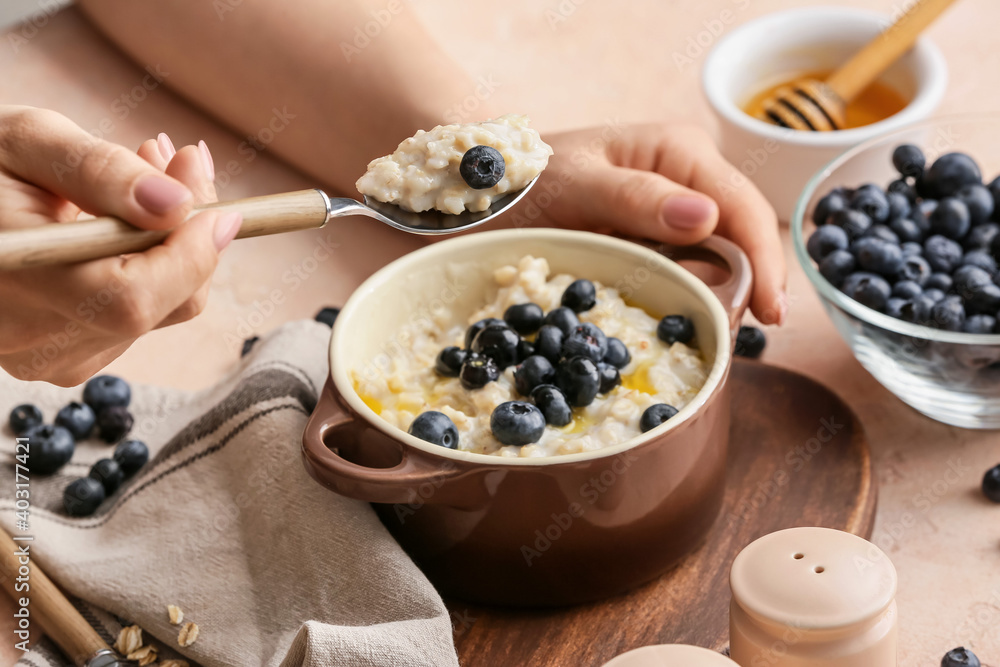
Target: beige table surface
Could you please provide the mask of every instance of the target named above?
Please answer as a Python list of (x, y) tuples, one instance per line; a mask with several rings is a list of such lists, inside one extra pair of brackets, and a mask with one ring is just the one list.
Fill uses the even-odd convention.
[[(937, 424), (911, 411), (880, 386), (855, 361), (830, 324), (800, 270), (792, 268), (790, 284), (793, 305), (788, 326), (770, 332), (765, 361), (814, 376), (845, 397), (862, 418), (873, 446), (882, 495), (874, 541), (891, 555), (900, 576), (901, 666), (936, 666), (945, 651), (962, 643), (975, 649), (986, 665), (1000, 666), (1000, 509), (985, 502), (977, 490), (983, 471), (1000, 461), (1000, 438), (996, 432), (970, 432)], [(803, 4), (784, 0), (509, 0), (502, 5), (425, 0), (414, 4), (446, 48), (475, 75), (490, 79), (499, 108), (527, 112), (542, 131), (613, 122), (652, 121), (684, 116), (716, 129), (697, 82), (704, 55), (694, 54), (695, 64), (679, 70), (673, 56), (727, 9), (736, 24), (775, 10)], [(342, 303), (356, 285), (373, 270), (417, 244), (370, 221), (351, 218), (335, 224), (330, 230), (237, 242), (223, 257), (206, 312), (194, 321), (146, 336), (109, 369), (134, 381), (194, 388), (204, 387), (233, 365), (247, 328), (261, 334), (288, 320), (312, 316), (322, 305)], [(243, 172), (221, 190), (222, 199), (314, 186), (286, 167), (265, 157), (246, 165), (236, 149), (241, 139), (162, 88), (155, 91), (125, 118), (116, 113), (112, 102), (141, 81), (143, 73), (107, 44), (73, 9), (50, 18), (16, 53), (5, 36), (0, 51), (0, 103), (22, 103), (58, 109), (88, 129), (111, 126), (108, 138), (133, 148), (160, 131), (170, 132), (176, 145), (205, 139), (214, 151), (217, 166), (238, 159)], [(964, 0), (929, 31), (947, 57), (953, 77), (941, 112), (990, 111), (1000, 107), (1000, 52), (996, 36), (1000, 4), (992, 0)], [(14, 661), (9, 603), (0, 595), (0, 663)], [(856, 0), (842, 3), (892, 12), (912, 0)], [(335, 245), (330, 258), (315, 265), (309, 259), (319, 243)], [(442, 113), (464, 101), (456, 100), (442, 107)], [(290, 277), (294, 271), (305, 277), (297, 284)]]

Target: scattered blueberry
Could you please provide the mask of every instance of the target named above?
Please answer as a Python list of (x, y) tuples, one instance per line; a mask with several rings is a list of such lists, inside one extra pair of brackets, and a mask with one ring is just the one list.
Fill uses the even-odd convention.
[(20, 435), (30, 428), (42, 424), (43, 420), (43, 416), (41, 410), (33, 404), (22, 404), (14, 408), (9, 415), (9, 425), (11, 429), (16, 435)]
[(981, 183), (982, 179), (981, 173), (976, 163), (969, 156), (962, 153), (948, 153), (938, 158), (930, 167), (925, 170), (921, 182), (925, 191), (919, 193), (923, 196), (937, 199), (955, 195), (966, 185)]
[(340, 308), (334, 307), (323, 307), (315, 316), (315, 321), (325, 324), (332, 328), (340, 312)]
[(954, 240), (962, 239), (970, 229), (971, 225), (969, 209), (963, 201), (954, 197), (947, 197), (940, 200), (936, 208), (930, 217), (931, 230), (932, 234), (938, 234)]
[(619, 369), (623, 368), (629, 364), (631, 360), (631, 356), (627, 347), (620, 339), (613, 337), (607, 337), (607, 350), (601, 360)]
[(744, 325), (740, 327), (736, 340), (734, 355), (742, 357), (756, 359), (763, 353), (766, 345), (766, 337), (763, 331), (756, 327)]
[(569, 285), (564, 292), (561, 298), (561, 305), (569, 308), (576, 313), (583, 312), (592, 309), (596, 303), (596, 291), (595, 287), (591, 281), (583, 279), (578, 279)]
[(997, 319), (993, 316), (982, 314), (976, 314), (967, 318), (963, 324), (961, 330), (966, 333), (977, 334), (991, 334), (995, 331)]
[(693, 322), (687, 317), (680, 315), (667, 315), (661, 319), (657, 327), (657, 335), (660, 340), (670, 345), (679, 342), (685, 344), (689, 343), (694, 338), (695, 332)]
[(579, 320), (572, 309), (563, 306), (555, 308), (547, 314), (544, 321), (546, 325), (552, 325), (558, 327), (562, 332), (564, 336), (568, 336), (579, 324)]
[(444, 377), (457, 377), (465, 360), (467, 355), (466, 351), (456, 346), (449, 346), (441, 350), (436, 359), (435, 364), (435, 371), (440, 375)]
[(481, 145), (477, 145), (465, 152), (460, 163), (459, 172), (464, 181), (473, 189), (486, 189), (497, 185), (503, 177), (505, 172), (505, 162), (501, 153), (493, 147)]
[(459, 435), (457, 428), (449, 417), (441, 412), (433, 411), (427, 411), (417, 416), (408, 428), (408, 433), (422, 440), (450, 449), (458, 449)]
[(807, 243), (807, 250), (811, 258), (816, 262), (820, 262), (833, 251), (847, 249), (849, 244), (847, 233), (842, 229), (833, 225), (825, 225), (818, 228), (810, 237)]
[(75, 442), (71, 433), (61, 426), (40, 424), (32, 427), (23, 432), (22, 437), (28, 438), (28, 461), (27, 466), (32, 473), (42, 475), (48, 475), (56, 472), (71, 459), (75, 449)]
[(477, 334), (484, 328), (487, 326), (493, 325), (508, 326), (504, 320), (497, 318), (486, 318), (471, 325), (466, 331), (464, 341), (464, 347), (467, 349), (471, 348), (472, 343)]
[(925, 158), (920, 148), (911, 144), (903, 144), (895, 148), (892, 155), (892, 162), (897, 171), (903, 176), (917, 177), (924, 171), (925, 163)]
[(260, 336), (251, 336), (253, 337), (244, 340), (242, 344), (241, 353), (241, 357), (247, 356), (252, 350), (256, 343), (260, 340)]
[(819, 271), (830, 283), (839, 288), (850, 274), (854, 272), (856, 268), (856, 260), (851, 252), (844, 250), (838, 250), (829, 254), (819, 265)]
[(112, 495), (119, 487), (124, 480), (124, 473), (118, 463), (112, 459), (105, 458), (97, 461), (91, 468), (88, 476), (98, 481), (102, 484), (106, 496)]
[(518, 401), (510, 401), (498, 405), (494, 410), (491, 416), (490, 424), (494, 437), (504, 445), (521, 446), (536, 442), (540, 439), (544, 431), (546, 421), (540, 409), (530, 403)]
[(544, 313), (541, 307), (534, 303), (525, 303), (510, 306), (505, 312), (503, 318), (506, 323), (515, 331), (522, 336), (526, 336), (536, 333), (541, 327), (544, 320)]
[(574, 407), (582, 407), (590, 404), (596, 396), (600, 388), (600, 377), (595, 363), (586, 357), (572, 357), (561, 361), (556, 368), (556, 385), (566, 397), (568, 403)]
[(535, 339), (534, 343), (535, 353), (543, 356), (553, 363), (557, 363), (561, 356), (561, 352), (564, 335), (562, 331), (559, 327), (548, 324), (541, 327)]
[(893, 297), (901, 298), (905, 300), (913, 299), (921, 294), (923, 290), (919, 284), (911, 280), (901, 280), (893, 285), (891, 293)]
[(132, 394), (129, 386), (123, 379), (109, 375), (104, 375), (92, 378), (85, 385), (83, 393), (83, 402), (87, 403), (96, 413), (105, 407), (117, 406), (128, 407)]
[(134, 418), (125, 406), (110, 406), (97, 411), (96, 422), (98, 434), (102, 440), (109, 444), (117, 443), (125, 437), (133, 426)]
[(855, 272), (846, 279), (841, 287), (843, 292), (863, 305), (878, 311), (884, 310), (887, 301), (891, 293), (891, 289), (887, 281), (881, 276), (867, 272)]
[(501, 370), (517, 362), (518, 346), (520, 339), (517, 333), (505, 324), (501, 325), (489, 325), (483, 328), (475, 337), (472, 342), (471, 349), (473, 353), (492, 358), (496, 363), (497, 367)]
[(986, 471), (983, 479), (982, 486), (982, 492), (988, 499), (995, 503), (1000, 503), (1000, 464)]
[(981, 667), (981, 663), (975, 654), (963, 647), (958, 647), (948, 652), (943, 658), (941, 662), (941, 667)]
[(524, 360), (514, 371), (514, 381), (516, 390), (523, 396), (529, 396), (536, 386), (553, 383), (555, 376), (555, 369), (552, 364), (545, 356), (535, 355)]
[(566, 399), (565, 395), (555, 385), (546, 384), (535, 387), (531, 394), (531, 398), (542, 413), (547, 424), (557, 427), (567, 426), (572, 420), (572, 409)]
[(467, 389), (478, 389), (499, 378), (500, 370), (493, 358), (470, 352), (462, 364), (459, 375), (462, 386)]
[(599, 390), (599, 394), (606, 394), (621, 384), (621, 377), (618, 368), (610, 364), (601, 362), (597, 364), (600, 381)]
[(96, 422), (96, 416), (92, 408), (84, 403), (72, 402), (60, 409), (55, 418), (54, 423), (67, 429), (77, 441), (87, 439), (93, 430)]
[(677, 414), (678, 410), (672, 406), (665, 404), (654, 404), (645, 410), (640, 418), (640, 430), (644, 433), (649, 431), (659, 426)]
[(584, 356), (596, 363), (602, 360), (608, 348), (607, 338), (600, 329), (591, 323), (581, 323), (563, 340), (562, 357)]
[(113, 459), (119, 466), (124, 475), (128, 477), (134, 474), (146, 464), (149, 457), (148, 447), (141, 441), (132, 439), (124, 441), (116, 447), (113, 455)]
[(70, 516), (83, 517), (92, 515), (104, 500), (106, 496), (104, 488), (98, 480), (88, 477), (74, 480), (64, 489), (63, 502), (65, 510)]

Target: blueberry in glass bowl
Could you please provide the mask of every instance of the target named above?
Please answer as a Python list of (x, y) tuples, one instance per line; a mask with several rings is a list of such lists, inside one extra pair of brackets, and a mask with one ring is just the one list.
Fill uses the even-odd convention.
[[(905, 403), (937, 421), (968, 428), (1000, 428), (1000, 301), (999, 242), (1000, 180), (993, 180), (1000, 171), (1000, 115), (967, 115), (929, 121), (877, 137), (848, 150), (813, 177), (799, 199), (791, 223), (796, 256), (839, 333), (864, 368)], [(817, 231), (830, 225), (844, 232), (823, 231), (811, 241)]]

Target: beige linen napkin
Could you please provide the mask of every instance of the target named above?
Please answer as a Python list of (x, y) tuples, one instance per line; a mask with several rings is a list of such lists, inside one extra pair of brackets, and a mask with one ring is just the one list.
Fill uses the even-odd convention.
[[(190, 662), (210, 666), (457, 666), (449, 615), (436, 591), (383, 527), (368, 504), (338, 496), (313, 481), (304, 469), (300, 453), (301, 434), (327, 374), (328, 326), (311, 321), (288, 324), (260, 342), (227, 378), (199, 394), (145, 386), (133, 386), (134, 437), (148, 443), (152, 460), (88, 518), (71, 518), (62, 511), (62, 490), (71, 479), (85, 475), (93, 461), (111, 455), (113, 448), (96, 441), (80, 442), (71, 462), (53, 477), (32, 477), (30, 529), (35, 561), (73, 597), (93, 625), (112, 643), (122, 623), (137, 624), (156, 639), (164, 659), (172, 646)], [(63, 389), (40, 383), (23, 383), (0, 373), (0, 412), (26, 401), (40, 405), (48, 422), (62, 405), (81, 397), (81, 389)], [(177, 645), (179, 627), (169, 623), (167, 605), (176, 605), (201, 629), (197, 641), (184, 649)], [(0, 484), (0, 522), (9, 532), (14, 528), (13, 469), (7, 464), (6, 481)], [(42, 667), (68, 664), (51, 646), (43, 643), (25, 655), (19, 664)], [(14, 437), (4, 425), (3, 438), (8, 455), (14, 450)]]

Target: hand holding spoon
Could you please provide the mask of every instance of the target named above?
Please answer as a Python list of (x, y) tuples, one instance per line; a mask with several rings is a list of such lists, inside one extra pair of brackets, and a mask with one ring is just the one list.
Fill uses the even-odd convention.
[[(448, 214), (433, 210), (416, 213), (365, 196), (363, 203), (349, 198), (331, 198), (321, 190), (315, 189), (216, 203), (196, 210), (215, 208), (241, 212), (244, 222), (236, 238), (246, 238), (293, 231), (322, 228), (331, 218), (352, 215), (366, 215), (399, 230), (422, 235), (438, 235), (459, 232), (485, 223), (511, 207), (524, 196), (537, 181), (537, 176), (523, 188), (496, 199), (486, 211)], [(12, 270), (49, 265), (71, 263), (143, 251), (162, 242), (170, 232), (141, 230), (113, 216), (0, 232), (0, 270)]]

